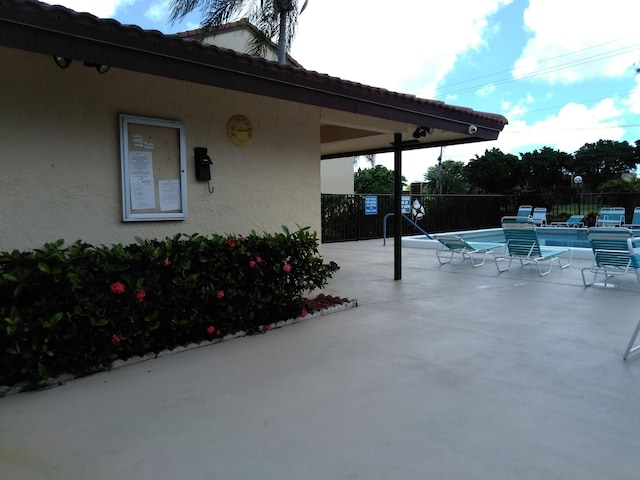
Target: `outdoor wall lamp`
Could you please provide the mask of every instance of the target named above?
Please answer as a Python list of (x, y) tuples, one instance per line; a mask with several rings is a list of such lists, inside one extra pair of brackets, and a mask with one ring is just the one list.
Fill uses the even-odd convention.
[(84, 62), (84, 65), (90, 67), (95, 67), (96, 71), (100, 74), (103, 74), (107, 72), (110, 68), (110, 66), (102, 64), (97, 64), (88, 62)]
[(68, 68), (72, 61), (71, 59), (60, 56), (53, 56), (53, 59), (57, 66), (63, 69)]
[(413, 138), (417, 139), (421, 137), (425, 137), (427, 133), (428, 134), (433, 134), (434, 130), (434, 128), (432, 127), (428, 127), (418, 126), (414, 132), (412, 133)]
[[(65, 69), (69, 67), (73, 60), (62, 56), (53, 56), (54, 61), (61, 69)], [(90, 67), (95, 67), (96, 71), (100, 74), (104, 74), (110, 69), (109, 65), (91, 63), (89, 62), (84, 62), (84, 65)]]

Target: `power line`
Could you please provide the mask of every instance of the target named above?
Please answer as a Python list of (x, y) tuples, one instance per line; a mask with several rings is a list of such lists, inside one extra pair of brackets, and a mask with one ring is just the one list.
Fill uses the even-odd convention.
[[(629, 53), (639, 48), (640, 45), (629, 45), (590, 56), (536, 70), (534, 73), (520, 76), (516, 76), (517, 70), (536, 65), (540, 65), (559, 58), (577, 54), (598, 47), (640, 35), (636, 34), (616, 40), (596, 45), (580, 50), (556, 56), (513, 69), (504, 70), (448, 85), (441, 87), (436, 90), (436, 98), (439, 92), (445, 96), (458, 95), (475, 92), (485, 87), (489, 86), (504, 85), (504, 84), (537, 77), (577, 66), (599, 61)], [(492, 77), (510, 72), (511, 77), (477, 85), (446, 93), (441, 91), (450, 87), (476, 81), (485, 78)]]

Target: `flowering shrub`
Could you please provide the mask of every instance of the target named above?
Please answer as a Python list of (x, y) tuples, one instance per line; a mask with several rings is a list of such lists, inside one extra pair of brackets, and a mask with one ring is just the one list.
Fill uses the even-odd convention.
[(129, 245), (93, 246), (80, 242), (65, 247), (62, 240), (47, 244), (41, 249), (30, 252), (1, 252), (0, 260), (0, 386), (26, 380), (33, 383), (62, 373), (85, 374), (108, 367), (113, 360), (172, 348), (183, 344), (215, 339), (230, 333), (266, 331), (263, 325), (305, 314), (303, 295), (310, 290), (324, 286), (334, 271), (319, 255), (317, 235), (304, 228), (292, 233), (258, 235), (253, 231), (249, 236), (217, 235), (209, 236), (181, 234), (161, 241), (137, 239), (137, 243)]

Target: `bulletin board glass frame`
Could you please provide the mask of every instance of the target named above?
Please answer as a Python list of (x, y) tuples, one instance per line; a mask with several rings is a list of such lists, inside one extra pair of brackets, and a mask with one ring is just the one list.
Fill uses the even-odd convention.
[(122, 202), (122, 218), (123, 222), (146, 221), (183, 220), (187, 218), (186, 171), (186, 154), (185, 129), (182, 122), (122, 114), (119, 116), (120, 128), (121, 164)]

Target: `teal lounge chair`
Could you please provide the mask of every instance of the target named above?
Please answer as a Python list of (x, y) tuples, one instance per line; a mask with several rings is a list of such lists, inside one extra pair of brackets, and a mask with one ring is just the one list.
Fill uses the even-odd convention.
[(572, 215), (564, 222), (552, 222), (551, 226), (564, 227), (583, 228), (584, 226), (583, 220), (585, 215)]
[[(464, 259), (470, 259), (474, 268), (485, 264), (487, 254), (492, 254), (495, 260), (495, 250), (504, 250), (505, 244), (467, 241), (461, 237), (453, 235), (433, 235), (434, 238), (442, 244), (441, 248), (436, 251), (436, 255), (441, 265), (452, 262), (454, 255), (459, 255)], [(475, 260), (481, 256), (478, 261)]]
[[(632, 267), (631, 256), (627, 241), (632, 237), (632, 233), (630, 229), (622, 227), (596, 227), (588, 229), (588, 239), (594, 255), (594, 259), (591, 266), (582, 269), (582, 274), (583, 282), (585, 287), (593, 285), (596, 282), (598, 275), (604, 275), (604, 286), (609, 278), (615, 275), (619, 275), (629, 273)], [(585, 275), (588, 272), (593, 274), (592, 280), (588, 281)]]
[[(524, 221), (517, 217), (503, 217), (501, 221), (504, 235), (507, 241), (505, 256), (500, 257), (496, 257), (496, 266), (499, 272), (503, 272), (509, 269), (513, 260), (518, 259), (523, 267), (534, 262), (538, 268), (540, 276), (546, 275), (550, 272), (553, 261), (557, 260), (561, 268), (565, 268), (569, 266), (571, 262), (573, 252), (570, 248), (556, 247), (547, 247), (540, 244), (536, 230), (536, 226), (532, 220)], [(564, 255), (568, 256), (568, 260), (566, 264), (562, 264), (560, 257)], [(500, 268), (500, 262), (508, 261), (507, 268)], [(549, 267), (542, 271), (542, 265), (547, 262)]]
[[(636, 237), (632, 237), (627, 240), (628, 249), (630, 253), (633, 268), (640, 283), (640, 238)], [(640, 345), (634, 345), (636, 341), (637, 337), (640, 332), (640, 322), (639, 320), (623, 355), (625, 361), (630, 354), (640, 350)]]
[(538, 226), (546, 226), (547, 224), (547, 219), (546, 217), (547, 213), (547, 209), (543, 207), (536, 207), (533, 211), (532, 218), (533, 222)]
[(595, 226), (598, 227), (621, 227), (625, 222), (625, 207), (606, 207), (601, 209), (599, 215), (597, 216)]
[(532, 214), (532, 208), (534, 208), (530, 205), (520, 205), (516, 216), (519, 220), (523, 220), (530, 219)]
[(627, 228), (635, 229), (639, 229), (640, 227), (640, 207), (635, 207), (634, 210), (632, 220), (630, 224), (624, 224), (623, 226)]

